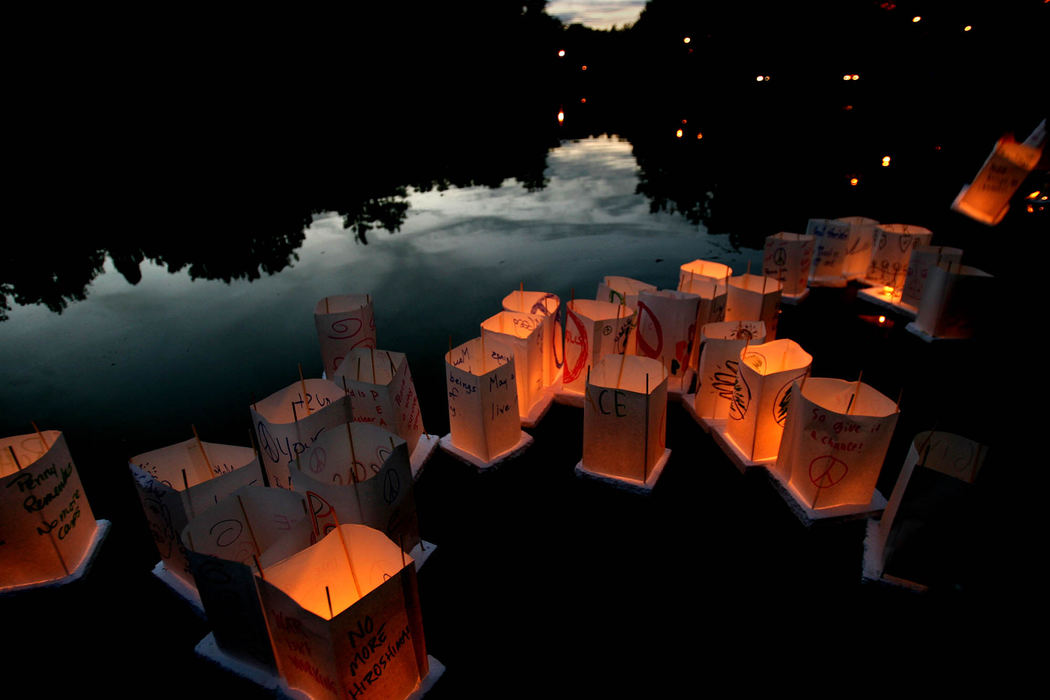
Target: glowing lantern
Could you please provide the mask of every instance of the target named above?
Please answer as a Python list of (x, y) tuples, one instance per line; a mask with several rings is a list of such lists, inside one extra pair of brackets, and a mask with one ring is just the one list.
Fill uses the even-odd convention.
[(763, 270), (765, 276), (775, 279), (781, 283), (782, 301), (792, 303), (800, 301), (808, 294), (808, 280), (815, 240), (812, 235), (782, 232), (765, 237), (764, 245)]
[(1023, 143), (1016, 142), (1012, 134), (1004, 135), (997, 143), (971, 184), (964, 186), (952, 204), (952, 209), (988, 225), (997, 225), (1007, 213), (1010, 200), (1020, 185), (1039, 162), (1046, 142), (1045, 118)]
[(132, 457), (128, 463), (148, 522), (161, 559), (153, 573), (195, 604), (197, 598), (192, 575), (180, 534), (190, 519), (243, 486), (262, 483), (263, 473), (259, 465), (259, 457), (252, 448), (202, 442), (197, 437)]
[(518, 409), (516, 371), (513, 357), (495, 357), (484, 345), (484, 338), (475, 338), (447, 352), (445, 357), (450, 433), (441, 438), (440, 446), (454, 456), (480, 469), (487, 468), (519, 454), (531, 444), (533, 438), (521, 430)]
[(687, 402), (687, 408), (691, 405), (693, 416), (708, 430), (716, 425), (723, 429), (731, 407), (737, 375), (740, 352), (749, 344), (761, 345), (766, 341), (765, 325), (760, 321), (732, 321), (705, 324), (701, 329), (700, 335), (702, 346), (700, 354), (696, 393), (691, 404)]
[(670, 455), (670, 450), (665, 448), (667, 390), (666, 373), (662, 364), (656, 360), (630, 355), (608, 354), (595, 364), (587, 381), (584, 412), (583, 447), (582, 461), (577, 464), (577, 472), (607, 478), (634, 487), (649, 490), (654, 485)]
[(693, 371), (689, 366), (696, 334), (695, 326), (700, 300), (699, 295), (671, 290), (641, 291), (637, 299), (636, 342), (635, 354), (661, 361), (667, 375), (669, 393), (680, 396), (689, 390), (692, 382)]
[(813, 358), (793, 340), (783, 339), (756, 345), (748, 345), (741, 353), (729, 416), (724, 431), (715, 430), (713, 434), (734, 461), (742, 468), (775, 461), (793, 393), (792, 384), (808, 374)]
[(545, 383), (543, 322), (545, 318), (516, 312), (502, 311), (482, 322), (480, 331), (485, 339), (486, 351), (496, 357), (513, 357), (517, 384), (518, 409), (522, 426), (535, 427), (553, 402), (553, 387), (549, 391)]
[(846, 279), (851, 280), (863, 277), (870, 263), (873, 247), (875, 227), (878, 225), (878, 221), (866, 217), (854, 216), (837, 219), (837, 221), (844, 222), (849, 225), (848, 241), (842, 267), (842, 274)]
[(251, 405), (250, 412), (260, 451), (260, 457), (270, 487), (291, 488), (288, 464), (317, 438), (324, 429), (344, 424), (352, 419), (351, 399), (343, 387), (325, 379), (301, 379), (290, 385)]
[(412, 475), (416, 477), (437, 446), (438, 437), (425, 433), (418, 399), (406, 357), (403, 353), (359, 348), (351, 351), (334, 375), (330, 375), (333, 383), (347, 391), (354, 423), (370, 423), (395, 433), (407, 442), (411, 458)]
[(971, 337), (984, 320), (983, 314), (988, 312), (988, 301), (993, 290), (994, 277), (976, 268), (955, 264), (942, 263), (930, 269), (919, 303), (916, 319), (907, 325), (906, 329), (928, 341), (935, 339)]
[(264, 566), (281, 560), (311, 545), (314, 539), (303, 496), (284, 489), (249, 486), (240, 489), (192, 518), (181, 533), (203, 608), (212, 631), (198, 646), (198, 651), (220, 663), (246, 659), (275, 673), (277, 668), (256, 585), (254, 563)]
[(900, 295), (900, 305), (906, 310), (914, 314), (917, 310), (930, 269), (943, 262), (947, 264), (959, 264), (963, 253), (962, 249), (939, 246), (918, 246), (912, 250), (904, 283)]
[(317, 303), (314, 310), (315, 323), (322, 356), (324, 377), (331, 378), (345, 357), (354, 348), (376, 348), (376, 333), (373, 304), (370, 295), (353, 294), (327, 297)]
[(779, 315), (782, 284), (774, 278), (747, 273), (730, 279), (724, 321), (738, 321), (759, 320), (764, 322), (768, 338), (775, 338)]
[(258, 584), (278, 666), (286, 684), (316, 700), (358, 697), (407, 698), (430, 673), (423, 633), (415, 568), (399, 547), (380, 532), (362, 525), (344, 524), (312, 546), (273, 565), (263, 567)]
[(305, 495), (316, 534), (322, 537), (341, 523), (363, 524), (381, 531), (409, 552), (421, 544), (407, 444), (403, 439), (386, 430), (371, 424), (351, 423), (341, 430), (335, 429), (326, 431), (298, 457), (292, 468), (292, 481), (295, 491)]
[(967, 510), (963, 507), (987, 455), (987, 447), (965, 437), (950, 433), (925, 431), (917, 435), (913, 440), (888, 502), (879, 520), (869, 520), (865, 542), (863, 575), (866, 579), (883, 581), (921, 590), (941, 577), (930, 568), (940, 563), (945, 553), (958, 548), (960, 536), (965, 530), (956, 519)]
[(846, 285), (845, 260), (849, 249), (851, 225), (847, 222), (835, 219), (808, 219), (806, 234), (814, 236), (815, 241), (809, 280), (810, 284), (817, 286), (841, 287)]
[[(606, 276), (598, 286), (595, 300), (619, 304), (624, 304), (632, 312), (637, 312), (637, 304), (638, 294), (643, 291), (657, 291), (656, 286), (632, 278), (617, 276)], [(635, 327), (633, 324), (628, 338), (625, 351), (630, 354), (635, 354)]]
[(715, 262), (698, 259), (680, 266), (679, 279), (677, 286), (678, 291), (699, 295), (698, 311), (695, 326), (697, 334), (693, 342), (693, 349), (690, 359), (689, 368), (696, 370), (698, 365), (700, 341), (698, 332), (705, 324), (724, 320), (728, 293), (729, 279), (733, 271), (729, 266)]
[(503, 310), (527, 314), (541, 318), (543, 341), (544, 387), (560, 385), (562, 366), (562, 329), (560, 321), (561, 305), (559, 297), (551, 293), (530, 291), (526, 291), (522, 288), (505, 296), (502, 301)]
[(899, 414), (896, 403), (862, 382), (827, 378), (809, 378), (794, 387), (799, 396), (793, 398), (778, 460), (773, 473), (810, 519), (881, 510), (887, 502), (875, 489)]
[(68, 582), (84, 574), (109, 528), (109, 521), (95, 520), (63, 435), (60, 431), (50, 430), (3, 438), (0, 442), (0, 592)]
[(561, 389), (555, 398), (571, 405), (582, 406), (587, 374), (593, 364), (606, 354), (626, 353), (629, 333), (633, 325), (634, 312), (625, 304), (577, 299), (567, 303), (567, 317), (565, 327), (565, 359)]
[(878, 286), (890, 286), (895, 290), (892, 301), (896, 303), (900, 297), (900, 291), (906, 278), (908, 262), (913, 248), (929, 245), (932, 235), (931, 231), (923, 227), (903, 224), (879, 224), (875, 228), (872, 257), (863, 281), (868, 284)]

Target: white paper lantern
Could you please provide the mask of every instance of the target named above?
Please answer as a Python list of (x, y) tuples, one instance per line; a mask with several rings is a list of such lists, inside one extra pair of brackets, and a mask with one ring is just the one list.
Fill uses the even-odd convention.
[(724, 321), (749, 321), (754, 320), (764, 322), (768, 338), (775, 338), (779, 319), (781, 295), (781, 283), (775, 279), (761, 275), (744, 274), (730, 279), (725, 315)]
[(502, 311), (482, 322), (481, 333), (485, 340), (485, 348), (494, 358), (513, 357), (517, 384), (518, 408), (522, 426), (532, 427), (537, 424), (551, 404), (554, 391), (545, 385), (544, 342), (544, 317), (514, 312)]
[(320, 345), (325, 377), (331, 378), (347, 354), (354, 348), (377, 348), (375, 320), (373, 305), (370, 295), (350, 294), (325, 297), (316, 304), (314, 311), (314, 319)]
[(916, 320), (908, 324), (907, 329), (927, 340), (953, 338), (958, 339), (972, 337), (983, 321), (989, 307), (993, 305), (989, 301), (994, 290), (995, 277), (974, 267), (943, 264), (930, 268), (919, 306)]
[(694, 325), (696, 330), (689, 367), (695, 371), (698, 367), (700, 342), (699, 337), (699, 330), (703, 325), (724, 320), (728, 293), (729, 281), (732, 271), (728, 266), (708, 261), (698, 260), (680, 266), (678, 291), (696, 294), (699, 298), (697, 318)]
[(607, 302), (576, 299), (567, 303), (567, 315), (565, 327), (565, 361), (563, 369), (562, 385), (558, 398), (581, 407), (586, 381), (587, 372), (604, 354), (625, 353), (630, 330), (633, 326), (634, 314), (626, 305)]
[(907, 274), (907, 268), (912, 250), (916, 247), (929, 245), (932, 235), (930, 230), (919, 226), (900, 224), (880, 224), (875, 227), (874, 242), (871, 260), (863, 282), (879, 287), (887, 287), (891, 289), (891, 301), (895, 303), (899, 302), (901, 289)]
[(521, 290), (506, 295), (502, 302), (503, 310), (533, 315), (542, 318), (544, 377), (544, 387), (560, 385), (563, 360), (561, 313), (561, 303), (559, 297), (551, 293)]
[(843, 263), (843, 274), (849, 280), (863, 278), (870, 264), (874, 242), (874, 231), (879, 222), (870, 218), (858, 216), (840, 218), (836, 220), (849, 224), (849, 235), (845, 259)]
[(970, 185), (964, 185), (951, 208), (987, 225), (997, 225), (1005, 215), (1009, 207), (1009, 201), (1025, 178), (1039, 163), (1046, 141), (1045, 118), (1023, 143), (1018, 143), (1010, 133), (999, 140)]
[(782, 232), (765, 237), (763, 263), (763, 274), (780, 282), (782, 286), (781, 293), (784, 300), (800, 300), (808, 291), (809, 274), (812, 263), (815, 239), (813, 235)]
[(760, 321), (731, 321), (705, 324), (700, 331), (702, 344), (696, 390), (692, 405), (694, 417), (709, 429), (717, 424), (724, 429), (734, 397), (740, 353), (748, 344), (760, 345), (766, 342), (765, 325)]
[(690, 390), (694, 372), (689, 366), (696, 335), (695, 323), (699, 309), (700, 297), (695, 294), (671, 290), (641, 291), (637, 299), (636, 342), (635, 354), (659, 360), (664, 366), (668, 380), (668, 392), (678, 397)]
[(963, 253), (962, 249), (940, 246), (918, 246), (913, 249), (909, 260), (908, 269), (900, 297), (900, 304), (913, 314), (917, 311), (930, 269), (942, 263), (949, 264), (959, 264)]

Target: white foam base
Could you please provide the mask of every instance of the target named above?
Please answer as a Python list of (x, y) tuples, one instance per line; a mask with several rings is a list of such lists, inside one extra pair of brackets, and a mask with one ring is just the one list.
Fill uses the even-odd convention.
[(844, 274), (840, 276), (826, 277), (810, 277), (808, 280), (808, 285), (812, 287), (822, 287), (841, 288), (847, 286), (848, 280)]
[(555, 386), (554, 397), (554, 401), (560, 404), (581, 408), (584, 406), (585, 397), (582, 391), (578, 392), (570, 389), (561, 384)]
[(527, 415), (522, 415), (520, 419), (522, 427), (531, 428), (535, 428), (549, 410), (554, 401), (555, 395), (555, 384), (545, 388), (540, 398), (531, 407)]
[(912, 318), (917, 317), (918, 308), (902, 302), (893, 302), (885, 293), (881, 291), (881, 285), (864, 289), (858, 291), (858, 297), (894, 312), (900, 313)]
[(887, 500), (878, 490), (874, 490), (872, 500), (866, 504), (854, 504), (815, 509), (811, 508), (803, 501), (801, 496), (773, 467), (768, 470), (771, 481), (780, 495), (795, 515), (807, 526), (819, 521), (837, 520), (849, 520), (881, 515), (887, 504)]
[(521, 430), (519, 442), (511, 448), (496, 455), (487, 461), (454, 445), (451, 438), (451, 433), (447, 434), (440, 439), (440, 447), (448, 453), (464, 462), (473, 466), (479, 470), (486, 470), (519, 455), (527, 449), (533, 442), (533, 437)]
[(575, 471), (577, 475), (595, 479), (624, 489), (641, 493), (650, 493), (658, 480), (670, 458), (671, 450), (666, 447), (663, 453), (652, 468), (644, 482), (627, 477), (610, 475), (585, 467), (582, 460), (576, 464)]
[(948, 337), (942, 336), (935, 336), (928, 333), (917, 326), (914, 321), (907, 324), (905, 328), (909, 332), (917, 336), (928, 343), (947, 341), (958, 341), (970, 339), (969, 337), (959, 336)]
[(192, 605), (196, 612), (203, 617), (205, 614), (199, 594), (195, 587), (190, 585), (180, 577), (168, 569), (163, 560), (159, 560), (151, 572), (175, 593)]
[(802, 302), (809, 296), (810, 290), (807, 288), (798, 294), (786, 294), (782, 293), (781, 298), (781, 303), (792, 305), (796, 305)]
[(417, 480), (426, 463), (430, 458), (437, 447), (439, 442), (440, 436), (423, 433), (420, 437), (415, 448), (410, 455), (410, 464), (413, 480)]
[(426, 560), (436, 551), (436, 545), (422, 539), (408, 554), (413, 558), (417, 572), (421, 569)]
[[(217, 645), (213, 633), (209, 633), (195, 646), (195, 653), (232, 673), (282, 697), (292, 700), (312, 700), (310, 695), (296, 688), (290, 687), (278, 673), (252, 660), (247, 660), (224, 651)], [(428, 654), (428, 675), (422, 679), (413, 692), (406, 696), (405, 700), (419, 700), (429, 691), (445, 672), (445, 666)]]
[(81, 579), (88, 573), (98, 553), (101, 544), (108, 533), (112, 522), (98, 518), (94, 535), (81, 560), (68, 575), (54, 579), (0, 587), (0, 596), (27, 590), (59, 587)]
[(702, 425), (706, 425), (715, 442), (730, 459), (740, 472), (756, 467), (768, 467), (776, 463), (776, 457), (757, 460), (751, 459), (728, 435), (728, 419), (704, 419), (699, 419)]
[(883, 569), (884, 559), (880, 534), (881, 521), (873, 518), (867, 522), (862, 565), (862, 580), (889, 585), (918, 592), (926, 592), (929, 588), (922, 584), (890, 575), (885, 574)]

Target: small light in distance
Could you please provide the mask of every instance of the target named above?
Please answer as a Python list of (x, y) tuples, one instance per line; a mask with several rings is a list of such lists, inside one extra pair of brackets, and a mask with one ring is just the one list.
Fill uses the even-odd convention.
[(756, 76), (756, 82), (761, 82), (764, 80), (764, 76), (760, 75)]
[(881, 325), (885, 324), (886, 320), (886, 316), (881, 314), (878, 318), (878, 324)]
[(563, 49), (562, 49), (558, 51), (558, 55), (559, 57), (563, 57), (566, 55), (566, 51)]
[(684, 133), (682, 129), (678, 129), (676, 132), (676, 137), (678, 138), (682, 138), (683, 134)]
[(913, 17), (912, 20), (913, 23), (917, 23), (921, 21), (922, 17), (918, 15), (917, 15)]
[(698, 132), (696, 138), (699, 140), (703, 138), (703, 136), (702, 132)]
[(860, 76), (857, 74), (852, 74), (851, 79), (854, 81), (859, 80)]
[(882, 166), (885, 167), (889, 167), (891, 161), (891, 157), (889, 156), (884, 156), (882, 159)]
[(972, 25), (965, 25), (963, 29), (964, 32), (970, 32), (972, 29)]
[(688, 44), (691, 42), (691, 37), (687, 36), (683, 38), (683, 43)]
[(580, 102), (584, 104), (587, 102), (587, 98), (584, 97), (580, 99)]
[(557, 119), (559, 123), (563, 123), (565, 118), (564, 111), (560, 109), (557, 115)]
[(850, 180), (850, 185), (853, 186), (857, 186), (859, 183), (859, 179), (856, 177), (852, 177)]
[(1041, 191), (1040, 190), (1036, 190), (1027, 195), (1026, 199), (1031, 199), (1033, 200), (1039, 197), (1041, 193)]
[(586, 71), (588, 69), (587, 65), (582, 65), (581, 68), (581, 70)]
[(846, 74), (842, 76), (844, 81), (848, 81), (852, 79), (851, 75), (850, 74)]

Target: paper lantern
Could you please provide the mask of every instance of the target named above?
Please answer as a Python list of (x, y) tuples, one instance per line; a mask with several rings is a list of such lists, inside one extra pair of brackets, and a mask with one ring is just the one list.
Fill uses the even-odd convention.
[(749, 346), (741, 351), (733, 399), (724, 431), (715, 431), (716, 438), (721, 437), (720, 443), (739, 467), (746, 467), (775, 461), (793, 393), (792, 382), (808, 374), (813, 358), (794, 340), (782, 339)]
[(263, 567), (259, 587), (279, 669), (289, 687), (305, 693), (314, 700), (356, 698), (407, 698), (429, 674), (429, 661), (424, 640), (415, 569), (410, 558), (382, 533), (362, 525), (344, 524), (310, 547), (278, 563)]
[(351, 398), (343, 388), (326, 379), (302, 379), (251, 405), (251, 416), (269, 486), (291, 489), (288, 463), (308, 447), (325, 428), (340, 426), (352, 419)]
[(916, 320), (906, 326), (907, 330), (927, 340), (952, 338), (958, 339), (971, 337), (982, 324), (986, 310), (995, 306), (989, 301), (994, 290), (994, 277), (974, 267), (943, 263), (930, 269), (919, 304)]
[(671, 451), (665, 447), (667, 391), (666, 372), (662, 363), (653, 359), (629, 355), (607, 354), (592, 368), (587, 384), (584, 411), (583, 450), (582, 461), (576, 466), (579, 472), (611, 479), (649, 490), (659, 477)]
[(678, 290), (696, 292), (688, 288), (699, 278), (704, 278), (715, 281), (725, 281), (732, 276), (732, 268), (724, 264), (707, 260), (697, 259), (679, 266), (679, 275)]
[(929, 245), (933, 233), (924, 227), (901, 224), (879, 224), (875, 229), (874, 241), (871, 261), (863, 282), (880, 287), (889, 287), (893, 289), (891, 302), (895, 303), (899, 301), (901, 288), (906, 277), (908, 262), (913, 248)]
[(880, 509), (885, 506), (885, 499), (876, 493), (876, 484), (899, 414), (896, 403), (863, 382), (811, 377), (794, 387), (798, 395), (791, 400), (788, 422), (774, 472), (798, 504), (811, 516), (841, 514)]
[(951, 208), (987, 225), (996, 225), (1003, 219), (1009, 207), (1009, 201), (1020, 185), (1040, 161), (1046, 139), (1045, 118), (1024, 143), (1018, 143), (1010, 133), (998, 141), (971, 184), (964, 185)]
[(764, 322), (768, 338), (775, 338), (780, 310), (781, 284), (778, 280), (765, 276), (746, 274), (730, 278), (724, 321), (743, 321), (756, 320)]
[(623, 303), (633, 309), (640, 293), (644, 291), (657, 291), (657, 286), (631, 278), (619, 276), (605, 276), (603, 282), (599, 283), (595, 300), (619, 304)]
[(840, 218), (836, 220), (849, 224), (849, 234), (845, 258), (843, 262), (843, 275), (850, 281), (864, 276), (870, 263), (874, 241), (874, 231), (879, 222), (870, 218), (858, 216)]
[(196, 601), (193, 577), (180, 535), (190, 519), (243, 486), (262, 483), (263, 475), (256, 452), (252, 448), (198, 441), (197, 437), (135, 456), (128, 463), (155, 543), (160, 555), (160, 562), (154, 573), (184, 596)]
[(292, 483), (296, 491), (305, 494), (318, 533), (325, 534), (339, 523), (355, 523), (367, 525), (382, 532), (409, 551), (421, 544), (407, 444), (404, 440), (390, 432), (371, 424), (349, 423), (345, 428), (326, 431), (300, 455), (292, 472)]
[(729, 281), (732, 271), (728, 266), (708, 261), (696, 260), (680, 267), (677, 290), (699, 295), (698, 313), (695, 325), (697, 335), (694, 339), (689, 367), (695, 371), (698, 367), (699, 355), (699, 330), (703, 325), (724, 320), (728, 291)]
[(731, 407), (735, 390), (740, 352), (749, 344), (761, 345), (766, 342), (765, 325), (760, 321), (732, 321), (705, 324), (701, 330), (701, 350), (696, 392), (691, 403), (687, 403), (687, 407), (691, 406), (693, 415), (707, 430), (716, 425), (723, 429)]
[(554, 389), (545, 385), (543, 317), (515, 312), (502, 311), (482, 322), (481, 333), (485, 340), (486, 349), (494, 358), (513, 357), (517, 387), (518, 410), (522, 426), (531, 427), (536, 425), (549, 408), (553, 400)]
[(560, 385), (562, 366), (562, 329), (560, 321), (561, 311), (561, 303), (559, 297), (550, 293), (521, 290), (506, 295), (502, 302), (503, 310), (533, 315), (542, 318), (544, 377), (544, 387)]
[(625, 305), (608, 302), (576, 299), (568, 302), (565, 329), (565, 356), (562, 385), (558, 398), (574, 405), (582, 406), (587, 372), (604, 354), (621, 353), (626, 351), (628, 336), (634, 321), (634, 312)]
[(332, 382), (348, 392), (353, 421), (357, 423), (370, 423), (395, 433), (408, 443), (413, 478), (417, 477), (424, 464), (437, 446), (437, 436), (425, 434), (418, 398), (405, 354), (370, 348), (358, 348), (351, 351), (334, 375), (330, 375)]
[(483, 338), (475, 338), (449, 351), (445, 357), (450, 433), (441, 438), (440, 444), (443, 449), (462, 460), (479, 468), (487, 468), (518, 454), (532, 442), (531, 436), (521, 430), (518, 409), (516, 372), (513, 357), (502, 356), (496, 359), (484, 346)]
[(900, 293), (900, 305), (906, 310), (914, 315), (917, 311), (924, 287), (931, 268), (935, 267), (943, 262), (947, 264), (960, 263), (963, 253), (962, 249), (939, 246), (918, 246), (913, 249), (910, 257), (905, 281)]
[(967, 550), (965, 539), (966, 529), (962, 521), (967, 516), (972, 487), (987, 456), (987, 447), (965, 437), (941, 431), (924, 431), (914, 438), (881, 519), (869, 521), (865, 540), (864, 577), (922, 590), (952, 574), (942, 568), (951, 564), (951, 554)]
[(667, 374), (668, 392), (679, 397), (690, 389), (694, 373), (689, 365), (696, 333), (695, 323), (699, 308), (700, 297), (694, 294), (670, 290), (641, 291), (637, 297), (636, 344), (635, 354), (656, 359), (662, 363)]
[(314, 311), (315, 324), (320, 345), (325, 377), (331, 378), (350, 350), (357, 348), (375, 348), (377, 344), (373, 304), (370, 295), (350, 294), (325, 297), (316, 304)]
[(48, 430), (4, 438), (0, 442), (0, 592), (68, 582), (83, 574), (109, 527), (109, 521), (95, 519), (62, 431)]
[(181, 533), (195, 582), (211, 631), (211, 640), (202, 641), (202, 648), (213, 642), (223, 654), (215, 660), (223, 661), (227, 655), (239, 660), (247, 660), (272, 672), (277, 672), (274, 656), (256, 586), (255, 563), (265, 566), (284, 559), (313, 544), (314, 538), (304, 496), (284, 489), (250, 486), (241, 488), (192, 518)]
[(845, 286), (847, 279), (845, 272), (845, 261), (849, 250), (851, 226), (848, 222), (836, 219), (808, 219), (806, 234), (814, 236), (814, 247), (809, 278), (810, 284), (817, 286), (827, 286), (838, 287)]
[(781, 292), (783, 301), (799, 301), (808, 293), (808, 279), (812, 262), (815, 239), (813, 235), (781, 232), (766, 237), (764, 246), (763, 265), (764, 275), (780, 282), (782, 286)]

